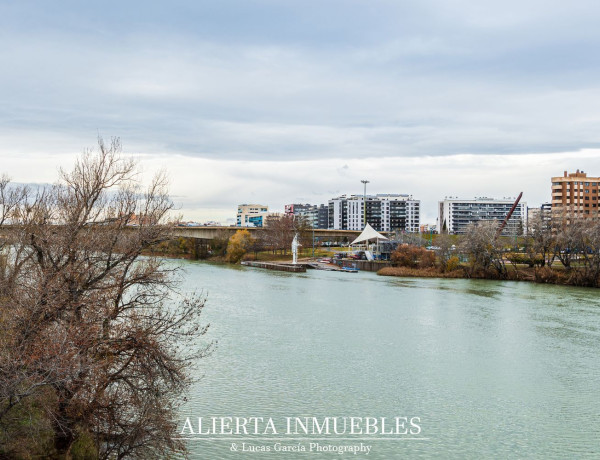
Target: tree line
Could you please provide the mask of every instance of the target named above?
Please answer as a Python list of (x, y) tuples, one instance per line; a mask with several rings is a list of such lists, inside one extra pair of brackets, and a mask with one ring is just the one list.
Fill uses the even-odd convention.
[(494, 220), (472, 223), (467, 228), (465, 234), (455, 237), (445, 234), (437, 235), (435, 241), (436, 251), (428, 251), (421, 247), (427, 243), (421, 239), (400, 245), (392, 255), (392, 259), (398, 266), (417, 268), (427, 268), (436, 267), (441, 273), (461, 269), (465, 277), (473, 277), (503, 279), (530, 279), (541, 282), (560, 283), (582, 286), (596, 287), (600, 286), (600, 220), (581, 217), (576, 215), (544, 216), (539, 215), (533, 218), (529, 223), (529, 234), (525, 236), (505, 237), (498, 237), (499, 222)]

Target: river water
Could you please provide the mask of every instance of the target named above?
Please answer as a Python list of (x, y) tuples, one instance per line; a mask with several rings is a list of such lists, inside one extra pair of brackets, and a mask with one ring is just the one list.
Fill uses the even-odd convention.
[[(587, 458), (600, 457), (600, 301), (597, 290), (508, 282), (450, 279), (414, 279), (382, 277), (364, 271), (358, 274), (316, 271), (299, 274), (187, 261), (182, 263), (185, 289), (204, 290), (208, 296), (203, 316), (210, 325), (208, 337), (219, 342), (214, 353), (200, 363), (201, 380), (194, 386), (182, 411), (179, 426), (187, 440), (193, 458), (211, 459), (268, 458)], [(415, 417), (420, 432), (380, 436), (354, 435), (285, 434), (286, 417), (315, 417), (321, 422), (327, 417), (364, 417), (375, 417), (395, 421), (394, 417)], [(210, 417), (272, 418), (277, 435), (258, 424), (259, 434), (226, 434), (197, 435), (197, 417), (210, 421)], [(362, 444), (371, 448), (356, 454), (322, 450)], [(279, 445), (298, 450), (281, 453)], [(187, 416), (194, 428), (184, 429)], [(269, 448), (270, 452), (242, 451)]]

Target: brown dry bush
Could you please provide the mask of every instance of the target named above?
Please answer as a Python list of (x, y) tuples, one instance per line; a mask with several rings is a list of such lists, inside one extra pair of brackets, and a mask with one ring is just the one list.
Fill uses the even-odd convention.
[(173, 438), (181, 396), (192, 382), (190, 371), (197, 359), (210, 351), (210, 342), (200, 346), (199, 337), (207, 331), (199, 322), (204, 301), (202, 297), (178, 295), (174, 268), (163, 260), (153, 257), (141, 257), (144, 252), (171, 238), (170, 226), (165, 223), (172, 204), (167, 194), (165, 175), (160, 173), (145, 189), (139, 184), (136, 164), (121, 155), (118, 139), (106, 146), (100, 139), (98, 151), (86, 151), (70, 172), (60, 171), (60, 183), (34, 193), (7, 186), (8, 181), (0, 180), (0, 223), (4, 223), (0, 248), (3, 258), (0, 287), (0, 457), (37, 457), (41, 449), (44, 457), (69, 458), (78, 455), (99, 458), (162, 458), (186, 451), (185, 443)]
[(391, 254), (391, 261), (401, 267), (416, 268), (422, 269), (432, 267), (435, 265), (435, 253), (418, 246), (413, 246), (406, 244), (401, 245)]

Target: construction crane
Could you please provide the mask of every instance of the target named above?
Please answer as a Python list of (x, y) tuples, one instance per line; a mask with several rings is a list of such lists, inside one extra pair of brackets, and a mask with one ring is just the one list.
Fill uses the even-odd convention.
[(507, 224), (512, 215), (514, 211), (518, 205), (523, 194), (523, 192), (520, 192), (520, 193), (516, 199), (510, 210), (501, 224), (498, 229), (495, 238), (497, 239), (500, 235)]

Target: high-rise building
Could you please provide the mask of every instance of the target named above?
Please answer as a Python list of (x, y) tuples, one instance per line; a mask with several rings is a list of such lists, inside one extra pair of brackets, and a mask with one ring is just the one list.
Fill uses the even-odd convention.
[(364, 229), (365, 215), (366, 210), (366, 220), (376, 231), (390, 231), (399, 230), (409, 232), (418, 232), (420, 221), (420, 201), (413, 199), (411, 195), (395, 194), (366, 195), (366, 203), (363, 195), (340, 196), (329, 201), (329, 228), (334, 229), (360, 230)]
[(541, 218), (541, 223), (543, 224), (543, 228), (547, 229), (551, 228), (552, 220), (551, 207), (551, 203), (544, 203), (539, 207), (527, 207), (527, 233), (531, 235), (534, 231), (536, 226), (536, 220)]
[(568, 173), (564, 171), (564, 176), (552, 177), (552, 214), (554, 219), (565, 218), (568, 222), (569, 217), (597, 218), (600, 208), (599, 195), (600, 177), (588, 177), (584, 171), (577, 170), (575, 173)]
[(347, 230), (348, 228), (347, 210), (348, 204), (348, 198), (346, 195), (342, 195), (342, 196), (329, 200), (328, 205), (328, 229)]
[(328, 207), (323, 204), (319, 205), (303, 204), (289, 204), (285, 206), (285, 215), (291, 215), (305, 219), (309, 225), (317, 229), (328, 229)]
[(551, 225), (552, 215), (552, 204), (550, 203), (543, 203), (540, 207), (542, 220), (548, 224), (546, 225)]
[(322, 204), (321, 203), (317, 209), (317, 224), (315, 228), (322, 229), (327, 229), (328, 227), (328, 221), (329, 209), (328, 205)]
[[(466, 200), (451, 198), (439, 202), (438, 232), (441, 233), (460, 234), (465, 233), (468, 225), (479, 221), (492, 220), (497, 220), (502, 222), (508, 214), (514, 203), (514, 199), (494, 199), (482, 197), (471, 200)], [(526, 233), (527, 225), (527, 207), (526, 203), (521, 201), (517, 206), (502, 233), (504, 235), (521, 235)]]
[(265, 223), (265, 220), (268, 214), (268, 206), (257, 204), (242, 204), (238, 206), (236, 222), (236, 226), (241, 227), (263, 227)]

